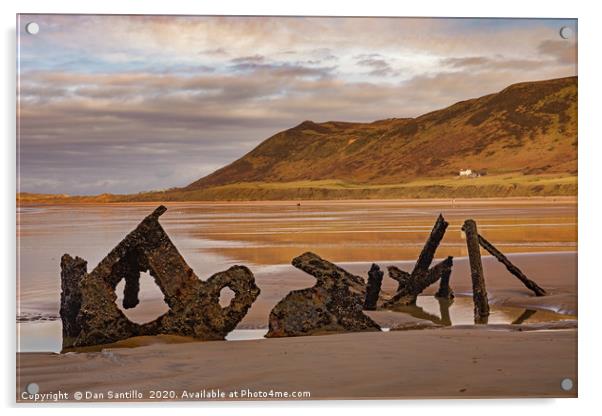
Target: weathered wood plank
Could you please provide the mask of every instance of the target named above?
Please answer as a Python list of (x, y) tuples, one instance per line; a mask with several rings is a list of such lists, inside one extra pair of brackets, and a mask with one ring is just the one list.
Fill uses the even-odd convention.
[(364, 307), (365, 310), (376, 310), (384, 273), (381, 271), (379, 266), (373, 263), (368, 273), (368, 279), (365, 298)]
[(464, 222), (462, 229), (465, 233), (471, 273), (474, 307), (474, 319), (476, 324), (487, 324), (489, 313), (489, 307), (485, 282), (481, 257), (477, 226), (475, 220), (469, 219)]
[(478, 237), (480, 245), (487, 251), (491, 254), (506, 267), (508, 271), (519, 279), (526, 287), (534, 292), (536, 296), (546, 296), (546, 291), (531, 280), (516, 266), (502, 253), (492, 244), (482, 236), (480, 234)]

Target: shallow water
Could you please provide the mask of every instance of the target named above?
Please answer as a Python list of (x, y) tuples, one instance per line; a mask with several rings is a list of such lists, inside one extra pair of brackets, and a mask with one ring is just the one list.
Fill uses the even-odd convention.
[[(439, 300), (431, 296), (419, 296), (417, 304), (406, 308), (400, 312), (385, 312), (392, 316), (396, 314), (405, 313), (419, 319), (427, 320), (439, 325), (451, 326), (456, 325), (473, 325), (473, 305), (471, 297), (456, 297), (453, 301)], [(21, 322), (17, 324), (18, 328), (20, 343), (18, 351), (25, 352), (46, 351), (61, 352), (61, 323), (59, 319), (53, 321), (41, 321)], [(502, 307), (492, 304), (488, 324), (517, 324), (576, 319), (575, 316), (559, 314), (551, 311), (525, 309), (510, 307)], [(226, 336), (226, 341), (234, 342), (248, 340), (263, 339), (268, 330), (264, 328), (258, 329), (235, 329)], [(385, 332), (390, 328), (383, 328)]]
[[(417, 318), (424, 319), (440, 325), (467, 325), (474, 324), (474, 317), (472, 297), (462, 296), (455, 297), (452, 301), (444, 300), (440, 300), (431, 296), (419, 296), (416, 306), (408, 307), (405, 312)], [(545, 322), (564, 320), (577, 319), (574, 315), (560, 314), (552, 311), (527, 309), (495, 305), (490, 305), (490, 314), (488, 318), (488, 324), (515, 324)]]
[[(62, 348), (62, 343), (61, 332), (62, 328), (60, 320), (54, 321), (17, 323), (18, 343), (17, 352), (60, 352)], [(225, 340), (233, 342), (245, 340), (262, 339), (267, 332), (267, 329), (251, 329), (235, 330), (228, 334)]]
[[(401, 260), (415, 260), (439, 212), (451, 223), (436, 256), (466, 256), (465, 242), (459, 229), (465, 218), (474, 218), (479, 223), (479, 231), (506, 253), (576, 251), (576, 203), (495, 202), (489, 203), (415, 202), (381, 201), (331, 203), (295, 203), (201, 204), (168, 204), (168, 211), (161, 218), (161, 223), (196, 274), (203, 279), (234, 264), (244, 264), (251, 268), (263, 292), (253, 308), (260, 308), (265, 299), (273, 304), (289, 290), (312, 286), (312, 277), (297, 276), (284, 287), (274, 271), (283, 270), (291, 273), (289, 264), (292, 258), (306, 251), (313, 251), (332, 261), (344, 263)], [(89, 272), (129, 232), (154, 209), (154, 205), (91, 205), (87, 206), (32, 206), (20, 208), (18, 214), (18, 317), (47, 316), (57, 315), (60, 295), (60, 258), (64, 252), (87, 259)], [(150, 321), (166, 310), (161, 293), (149, 278), (141, 280), (140, 306), (125, 313), (136, 322)], [(49, 345), (50, 333), (60, 338), (60, 324), (56, 322), (21, 323), (21, 351), (44, 349)], [(420, 305), (430, 313), (438, 312), (438, 305)], [(455, 315), (462, 309), (459, 299), (450, 310)], [(267, 323), (268, 308), (263, 314)]]

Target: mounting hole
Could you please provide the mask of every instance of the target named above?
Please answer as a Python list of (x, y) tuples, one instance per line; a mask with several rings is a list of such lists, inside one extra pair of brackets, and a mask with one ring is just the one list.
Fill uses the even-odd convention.
[(35, 35), (39, 33), (40, 28), (38, 24), (35, 22), (31, 22), (27, 24), (25, 28), (28, 34), (29, 33), (31, 35)]
[(565, 391), (571, 391), (573, 388), (573, 380), (569, 378), (566, 378), (561, 381), (561, 388)]
[(573, 30), (569, 27), (568, 26), (564, 26), (560, 28), (559, 34), (562, 39), (569, 39), (571, 38), (573, 34)]
[(29, 383), (26, 387), (26, 389), (27, 393), (32, 394), (37, 394), (39, 391), (39, 385), (36, 383)]

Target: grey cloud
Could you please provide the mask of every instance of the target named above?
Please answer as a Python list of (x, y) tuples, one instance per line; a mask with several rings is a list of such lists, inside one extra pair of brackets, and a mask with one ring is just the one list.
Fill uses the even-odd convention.
[(368, 72), (369, 75), (380, 76), (394, 76), (399, 74), (399, 72), (393, 69), (391, 65), (384, 59), (377, 54), (371, 54), (369, 55), (361, 55), (361, 58), (357, 61), (357, 65), (372, 68), (372, 70)]
[(260, 55), (256, 54), (257, 55), (239, 57), (237, 58), (231, 59), (230, 63), (231, 62), (235, 64), (259, 64), (263, 63), (266, 59), (265, 56)]
[(474, 56), (470, 57), (465, 57), (457, 58), (455, 57), (442, 59), (442, 64), (456, 68), (463, 68), (473, 66), (479, 66), (487, 64), (491, 62), (491, 59), (481, 56)]
[(494, 71), (511, 70), (524, 71), (536, 69), (545, 66), (547, 63), (543, 60), (508, 58), (504, 56), (486, 57), (488, 56), (467, 56), (469, 57), (447, 58), (441, 59), (441, 64), (446, 67), (461, 70), (468, 70), (473, 71), (477, 70), (482, 71)]
[(336, 68), (336, 66), (331, 66), (327, 67), (323, 66), (311, 66), (305, 65), (306, 63), (313, 64), (316, 62), (307, 62), (303, 63), (299, 62), (293, 63), (266, 63), (244, 62), (229, 67), (231, 70), (247, 72), (249, 71), (258, 73), (263, 72), (268, 72), (271, 76), (282, 77), (306, 77), (310, 76), (317, 77), (322, 77), (329, 76)]
[(577, 59), (577, 48), (575, 43), (567, 40), (545, 40), (539, 44), (538, 51), (543, 55), (553, 57), (558, 62), (562, 64), (575, 64)]
[(228, 54), (227, 50), (223, 47), (217, 47), (219, 48), (207, 49), (203, 50), (199, 52), (199, 54), (213, 56), (227, 56)]
[(367, 66), (372, 67), (378, 69), (389, 68), (390, 66), (384, 59), (366, 58), (368, 59), (363, 59), (358, 61), (357, 64), (363, 66)]
[(381, 54), (377, 53), (365, 53), (361, 54), (358, 54), (353, 56), (354, 59), (359, 60), (368, 59), (381, 58), (382, 56)]

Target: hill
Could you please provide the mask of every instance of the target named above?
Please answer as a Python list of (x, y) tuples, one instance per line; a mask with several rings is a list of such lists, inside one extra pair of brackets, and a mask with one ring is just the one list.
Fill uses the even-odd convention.
[(274, 183), (333, 179), (352, 183), (375, 184), (403, 183), (415, 179), (455, 176), (462, 169), (485, 171), (490, 174), (517, 172), (525, 174), (544, 173), (577, 174), (577, 77), (545, 81), (515, 84), (498, 93), (457, 103), (447, 108), (429, 113), (413, 119), (389, 119), (366, 123), (331, 122), (321, 123), (305, 121), (295, 127), (272, 136), (243, 157), (182, 189), (188, 191), (243, 182), (263, 182)]
[[(514, 84), (497, 93), (456, 103), (447, 108), (431, 112), (415, 118), (394, 118), (365, 123), (332, 121), (321, 123), (305, 121), (294, 127), (276, 134), (236, 161), (184, 187), (162, 192), (152, 192), (114, 198), (118, 200), (218, 200), (388, 198), (577, 195), (577, 76), (558, 79)], [(467, 169), (480, 173), (479, 177), (459, 178), (458, 171)], [(383, 113), (393, 113), (394, 109), (383, 109)]]

